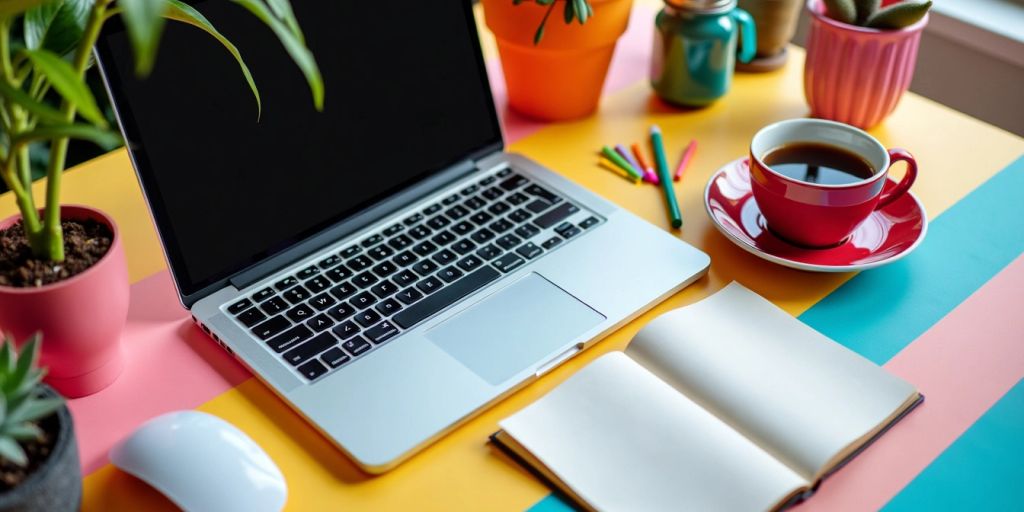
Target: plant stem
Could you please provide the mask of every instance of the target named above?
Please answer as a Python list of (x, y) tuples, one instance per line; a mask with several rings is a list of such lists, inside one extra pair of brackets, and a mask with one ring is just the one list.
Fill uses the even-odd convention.
[[(31, 174), (27, 149), (23, 152), (19, 150), (7, 154), (2, 169), (3, 179), (14, 195), (17, 204), (22, 215), (23, 226), (27, 240), (37, 239), (41, 231), (41, 225), (31, 188)], [(0, 76), (13, 86), (18, 88), (14, 71), (10, 58), (10, 18), (0, 21)], [(25, 126), (24, 114), (14, 104), (6, 103), (3, 107), (3, 119), (8, 138), (12, 140)]]
[[(60, 195), (61, 181), (67, 154), (69, 137), (62, 137), (53, 140), (51, 144), (50, 159), (47, 171), (46, 204), (42, 247), (33, 246), (33, 252), (52, 261), (59, 262), (64, 260), (64, 250), (60, 211)], [(110, 0), (97, 0), (92, 8), (84, 31), (78, 46), (73, 63), (73, 67), (80, 78), (84, 77), (90, 54), (105, 20), (104, 15)], [(62, 101), (61, 110), (68, 122), (73, 122), (77, 107), (66, 99)]]

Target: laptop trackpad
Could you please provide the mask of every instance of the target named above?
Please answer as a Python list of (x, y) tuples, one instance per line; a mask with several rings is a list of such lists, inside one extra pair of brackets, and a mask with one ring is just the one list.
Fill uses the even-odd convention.
[(426, 337), (489, 383), (496, 386), (524, 369), (540, 362), (603, 321), (605, 317), (538, 274), (533, 273), (429, 330)]

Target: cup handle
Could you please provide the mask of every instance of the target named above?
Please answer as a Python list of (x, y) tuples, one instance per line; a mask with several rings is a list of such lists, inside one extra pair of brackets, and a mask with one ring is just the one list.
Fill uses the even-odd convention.
[(896, 187), (884, 193), (875, 209), (881, 209), (907, 193), (917, 177), (917, 166), (916, 161), (912, 155), (906, 150), (898, 148), (888, 150), (890, 161), (890, 166), (897, 161), (902, 161), (906, 162), (907, 166), (905, 175)]
[(739, 36), (740, 48), (738, 54), (738, 59), (744, 63), (748, 63), (756, 56), (757, 45), (756, 26), (754, 21), (750, 14), (744, 10), (736, 7), (731, 14), (738, 24), (739, 28)]

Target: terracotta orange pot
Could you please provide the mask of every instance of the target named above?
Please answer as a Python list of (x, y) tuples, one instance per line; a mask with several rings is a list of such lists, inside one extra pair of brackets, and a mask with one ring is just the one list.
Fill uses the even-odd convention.
[[(78, 397), (92, 394), (110, 385), (120, 375), (123, 365), (120, 338), (126, 322), (129, 303), (129, 285), (126, 261), (121, 239), (116, 225), (111, 218), (99, 211), (88, 207), (64, 205), (61, 209), (62, 220), (93, 220), (105, 224), (113, 234), (112, 245), (106, 254), (88, 270), (65, 280), (35, 288), (0, 287), (0, 330), (11, 333), (19, 343), (38, 331), (42, 331), (43, 337), (40, 365), (49, 369), (45, 381), (66, 397)], [(0, 229), (9, 227), (19, 220), (19, 215), (0, 221)]]
[(617, 41), (627, 27), (633, 0), (590, 0), (595, 15), (582, 25), (575, 21), (566, 25), (563, 16), (564, 0), (558, 0), (546, 25), (544, 36), (538, 46), (533, 44), (534, 35), (548, 8), (529, 0), (515, 6), (512, 0), (482, 0), (486, 23), (496, 37), (507, 88), (510, 106), (523, 114), (545, 120), (567, 120), (587, 116), (596, 110), (608, 68)]

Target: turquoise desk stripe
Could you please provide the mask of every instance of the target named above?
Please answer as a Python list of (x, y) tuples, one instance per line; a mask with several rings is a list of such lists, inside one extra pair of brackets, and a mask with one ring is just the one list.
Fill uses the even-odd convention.
[[(926, 239), (914, 253), (894, 264), (860, 273), (801, 315), (799, 319), (817, 330), (879, 364), (883, 364), (947, 314), (1024, 251), (1024, 215), (1020, 210), (1020, 199), (1024, 193), (1024, 155), (952, 206), (931, 222)], [(553, 495), (549, 495), (531, 507), (530, 512), (554, 512), (572, 509)], [(994, 407), (980, 421), (1010, 421), (999, 418), (1005, 408)], [(1006, 475), (1019, 479), (1021, 470)]]
[(899, 512), (911, 510), (1021, 510), (1024, 506), (1024, 490), (1021, 465), (1024, 455), (1024, 382), (1019, 382), (966, 432), (898, 495), (883, 508), (884, 512)]

